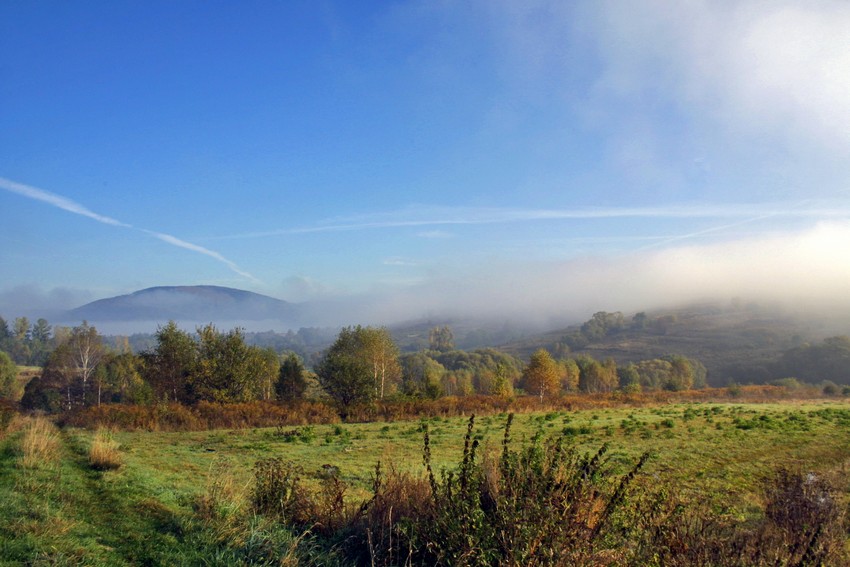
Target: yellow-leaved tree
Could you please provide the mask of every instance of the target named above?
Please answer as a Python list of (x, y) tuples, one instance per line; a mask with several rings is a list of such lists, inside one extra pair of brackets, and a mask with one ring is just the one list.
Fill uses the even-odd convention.
[(547, 396), (556, 395), (560, 388), (560, 382), (561, 372), (558, 365), (548, 352), (547, 350), (541, 348), (532, 354), (528, 364), (524, 370), (522, 378), (524, 387), (531, 394), (538, 395), (541, 401)]

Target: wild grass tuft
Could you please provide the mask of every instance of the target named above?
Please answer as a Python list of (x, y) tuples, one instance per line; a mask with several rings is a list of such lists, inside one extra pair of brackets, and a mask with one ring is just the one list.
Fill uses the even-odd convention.
[(19, 462), (20, 466), (27, 469), (34, 469), (50, 465), (57, 460), (60, 445), (58, 429), (51, 421), (44, 417), (40, 416), (32, 418), (25, 418), (21, 443), (21, 456)]
[(89, 453), (89, 464), (93, 469), (102, 471), (119, 469), (123, 463), (121, 454), (119, 450), (119, 444), (114, 440), (112, 432), (104, 428), (100, 428), (95, 433)]

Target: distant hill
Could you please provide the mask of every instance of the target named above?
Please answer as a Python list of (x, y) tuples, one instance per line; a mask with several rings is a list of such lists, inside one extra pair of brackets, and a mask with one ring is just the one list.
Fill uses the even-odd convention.
[(572, 356), (586, 354), (598, 359), (613, 358), (619, 365), (676, 353), (698, 360), (707, 367), (709, 384), (720, 386), (733, 382), (744, 383), (760, 383), (770, 378), (769, 368), (776, 362), (785, 350), (830, 336), (849, 333), (846, 321), (828, 325), (818, 319), (790, 315), (781, 311), (753, 306), (734, 308), (706, 304), (647, 313), (646, 325), (635, 325), (631, 316), (625, 317), (625, 325), (603, 336), (588, 340), (586, 344), (570, 347), (570, 339), (580, 332), (581, 326), (551, 331), (499, 346), (505, 351), (525, 359), (536, 349), (545, 348), (558, 356)]
[(167, 286), (147, 288), (130, 294), (95, 301), (69, 311), (65, 318), (76, 321), (85, 320), (92, 322), (113, 322), (170, 321), (217, 322), (273, 320), (294, 324), (299, 318), (299, 306), (275, 298), (243, 290), (216, 286), (200, 285), (196, 286)]

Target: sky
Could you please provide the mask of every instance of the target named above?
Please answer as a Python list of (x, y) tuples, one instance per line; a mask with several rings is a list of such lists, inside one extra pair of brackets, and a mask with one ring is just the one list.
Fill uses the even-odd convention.
[(287, 300), (359, 304), (341, 323), (387, 323), (394, 319), (477, 314), (546, 317), (635, 310), (705, 298), (787, 300), (804, 305), (850, 300), (850, 4), (845, 1), (468, 1), (345, 2), (341, 1), (13, 1), (0, 2), (0, 313), (4, 318), (64, 308), (153, 286), (211, 284), (245, 289)]

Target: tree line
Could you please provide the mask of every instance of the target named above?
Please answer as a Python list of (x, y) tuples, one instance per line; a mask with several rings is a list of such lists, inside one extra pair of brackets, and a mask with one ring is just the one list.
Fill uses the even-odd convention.
[(340, 407), (397, 397), (432, 398), (481, 394), (495, 396), (535, 395), (542, 400), (573, 392), (607, 392), (621, 388), (631, 391), (661, 389), (678, 390), (705, 386), (705, 370), (700, 363), (677, 355), (618, 367), (613, 360), (598, 361), (587, 355), (555, 359), (545, 348), (535, 352), (527, 363), (499, 350), (488, 348), (466, 351), (456, 349), (451, 329), (447, 326), (432, 328), (427, 349), (402, 355), (387, 328), (356, 326), (341, 328), (333, 344), (312, 362), (310, 371), (299, 355), (247, 344), (243, 330), (219, 331), (212, 323), (189, 333), (171, 322), (157, 329), (151, 347), (136, 355), (125, 338), (109, 345), (94, 327), (85, 322), (78, 326), (62, 330), (49, 339), (52, 349), (47, 353), (41, 375), (29, 382), (20, 401), (24, 407), (56, 412), (105, 403), (148, 404), (165, 401), (190, 405), (202, 401), (218, 402), (285, 401), (309, 397), (330, 399)]
[[(536, 350), (526, 362), (494, 348), (457, 350), (450, 326), (434, 327), (428, 335), (428, 347), (412, 353), (401, 353), (387, 328), (355, 326), (342, 328), (329, 348), (307, 360), (292, 352), (249, 344), (241, 328), (224, 332), (209, 324), (189, 333), (171, 322), (157, 329), (149, 348), (134, 354), (126, 337), (108, 340), (85, 322), (73, 328), (51, 326), (43, 318), (32, 324), (25, 318), (16, 319), (11, 327), (0, 318), (0, 398), (19, 399), (25, 407), (53, 412), (106, 403), (148, 404), (163, 401), (190, 405), (201, 401), (239, 402), (328, 398), (342, 407), (394, 397), (419, 398), (478, 395), (503, 396), (532, 395), (544, 400), (566, 393), (630, 392), (700, 388), (706, 386), (706, 369), (699, 361), (677, 355), (620, 364), (610, 359), (597, 360), (587, 355), (565, 355), (556, 348)], [(850, 381), (847, 370), (850, 359), (850, 337), (834, 337), (817, 344), (807, 344), (785, 351), (772, 368), (775, 379), (793, 377), (812, 383), (828, 380), (844, 385)], [(22, 397), (17, 388), (15, 363), (29, 362), (43, 358), (41, 376), (30, 381)], [(625, 321), (617, 314), (599, 313), (584, 326), (583, 334), (610, 333)], [(639, 313), (629, 325), (643, 324)]]
[[(43, 366), (55, 343), (53, 339), (53, 330), (47, 319), (39, 318), (35, 323), (31, 323), (27, 317), (19, 317), (14, 319), (10, 325), (4, 318), (0, 316), (0, 351), (4, 351), (16, 365), (35, 366)], [(60, 327), (57, 331), (60, 337), (66, 329)]]
[[(132, 353), (128, 347), (108, 348), (95, 328), (85, 323), (71, 330), (67, 337), (58, 343), (48, 357), (40, 377), (29, 382), (21, 400), (23, 407), (51, 411), (69, 410), (76, 407), (114, 403), (148, 404), (158, 401), (192, 404), (200, 401), (233, 402), (280, 399), (279, 387), (286, 385), (289, 391), (297, 391), (303, 381), (304, 365), (293, 355), (281, 357), (275, 351), (246, 344), (241, 330), (220, 331), (212, 324), (197, 328), (195, 336), (181, 329), (173, 321), (157, 330), (155, 347), (138, 354)], [(297, 377), (281, 376), (281, 372), (295, 372)]]

